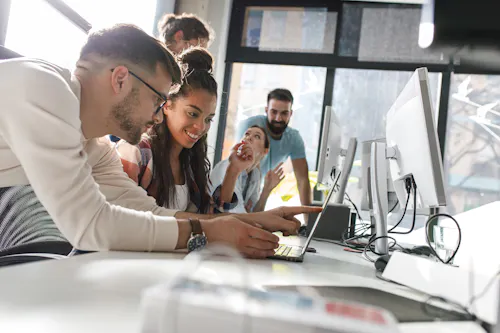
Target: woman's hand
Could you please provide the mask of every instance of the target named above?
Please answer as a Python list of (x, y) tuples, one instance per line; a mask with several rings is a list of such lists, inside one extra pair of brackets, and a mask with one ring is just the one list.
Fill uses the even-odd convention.
[(281, 162), (275, 169), (271, 170), (268, 171), (265, 177), (264, 188), (265, 189), (270, 192), (284, 179), (284, 171), (282, 167), (283, 166), (283, 162)]
[[(204, 220), (200, 221), (209, 243), (220, 243), (231, 246), (237, 249), (240, 253), (249, 258), (265, 258), (274, 255), (275, 250), (278, 246), (279, 238), (268, 231), (262, 229), (260, 225), (251, 221), (243, 221), (232, 214), (232, 216), (222, 216), (214, 218), (210, 220)], [(287, 222), (284, 218), (277, 218), (277, 220)]]
[(230, 167), (229, 168), (239, 173), (248, 168), (253, 164), (254, 160), (254, 153), (251, 147), (243, 141), (234, 146), (231, 154), (229, 158)]

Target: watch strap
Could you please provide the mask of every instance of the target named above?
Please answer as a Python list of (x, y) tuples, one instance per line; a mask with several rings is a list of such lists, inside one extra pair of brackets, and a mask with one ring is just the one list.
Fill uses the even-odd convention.
[(189, 220), (191, 226), (192, 234), (195, 235), (202, 235), (203, 233), (202, 227), (199, 219), (195, 218), (191, 218), (187, 219)]

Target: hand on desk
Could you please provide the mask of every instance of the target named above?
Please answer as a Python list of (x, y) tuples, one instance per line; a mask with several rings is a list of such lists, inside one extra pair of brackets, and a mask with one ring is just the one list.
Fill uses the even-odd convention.
[(298, 214), (319, 212), (323, 209), (320, 207), (310, 207), (300, 206), (298, 207), (281, 207), (271, 210), (263, 212), (222, 216), (208, 220), (203, 220), (202, 225), (209, 243), (223, 243), (234, 247), (242, 254), (250, 258), (265, 258), (274, 255), (274, 251), (278, 246), (279, 238), (271, 232), (282, 231), (284, 235), (296, 235), (301, 224), (294, 216)]
[(222, 243), (234, 247), (243, 255), (249, 258), (265, 258), (274, 255), (275, 250), (278, 246), (279, 238), (271, 233), (258, 227), (242, 221), (234, 216), (222, 216), (217, 218), (202, 221), (202, 226), (209, 243)]
[(321, 207), (298, 206), (296, 207), (279, 207), (268, 211), (235, 215), (241, 220), (245, 222), (262, 228), (271, 232), (282, 231), (284, 236), (292, 235), (296, 235), (301, 225), (300, 221), (295, 218), (295, 215), (302, 214), (317, 213), (321, 211)]

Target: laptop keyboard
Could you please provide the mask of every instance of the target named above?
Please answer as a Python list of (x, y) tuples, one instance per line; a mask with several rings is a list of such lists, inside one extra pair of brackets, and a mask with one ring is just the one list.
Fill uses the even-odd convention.
[(295, 249), (299, 249), (299, 248), (295, 246), (291, 246), (282, 244), (280, 244), (278, 248), (277, 248), (275, 252), (275, 256), (283, 256), (285, 257), (290, 255), (291, 256), (295, 256), (297, 255), (297, 251), (292, 251)]

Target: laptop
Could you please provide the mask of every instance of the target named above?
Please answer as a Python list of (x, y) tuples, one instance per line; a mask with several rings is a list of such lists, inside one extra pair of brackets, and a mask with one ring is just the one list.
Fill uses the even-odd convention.
[(273, 259), (277, 259), (298, 262), (302, 262), (305, 254), (314, 234), (314, 232), (320, 220), (322, 215), (335, 192), (335, 188), (340, 177), (340, 173), (339, 173), (329, 191), (326, 199), (323, 204), (323, 211), (318, 214), (316, 219), (309, 233), (308, 237), (294, 236), (284, 236), (280, 237), (279, 247), (276, 250), (274, 255), (268, 258)]

